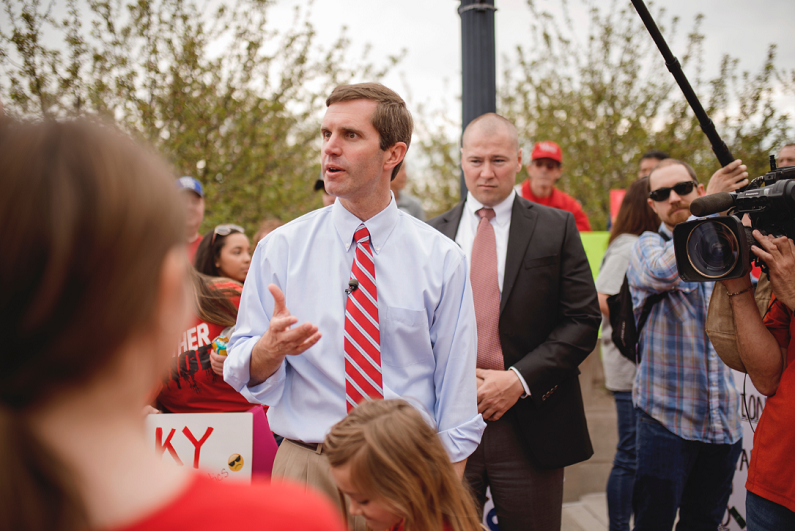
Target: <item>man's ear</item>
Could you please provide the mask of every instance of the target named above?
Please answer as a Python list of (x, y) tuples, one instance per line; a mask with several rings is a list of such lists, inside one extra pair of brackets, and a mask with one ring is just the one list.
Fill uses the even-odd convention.
[(654, 201), (650, 199), (647, 199), (647, 202), (651, 209), (659, 216), (659, 214), (657, 211), (656, 206)]
[(697, 187), (697, 191), (699, 196), (704, 196), (706, 193), (705, 188), (703, 184), (699, 183)]
[(386, 151), (387, 156), (383, 166), (384, 170), (391, 170), (399, 163), (403, 160), (407, 151), (407, 145), (403, 142), (398, 142), (387, 148)]
[(523, 153), (521, 148), (519, 148), (518, 152), (517, 167), (516, 172), (518, 173), (521, 171), (523, 163), (522, 157)]

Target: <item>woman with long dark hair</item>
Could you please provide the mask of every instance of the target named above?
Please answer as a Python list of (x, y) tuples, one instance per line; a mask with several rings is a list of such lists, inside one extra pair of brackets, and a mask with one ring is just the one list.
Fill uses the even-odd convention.
[(319, 530), (344, 529), (327, 502), (298, 488), (223, 484), (160, 459), (146, 438), (141, 410), (168, 365), (190, 312), (183, 212), (172, 177), (160, 160), (114, 129), (81, 122), (22, 124), (0, 119), (0, 171), (3, 177), (0, 198), (0, 239), (7, 257), (0, 266), (0, 335), (4, 343), (0, 359), (0, 529), (19, 530), (206, 530), (255, 528)]
[(245, 281), (251, 261), (250, 244), (243, 228), (234, 224), (223, 224), (216, 226), (213, 230), (205, 234), (197, 250), (194, 262), (196, 270), (205, 275), (212, 277), (225, 277), (241, 283)]
[(611, 531), (628, 530), (631, 513), (631, 503), (635, 469), (635, 414), (632, 401), (632, 390), (636, 369), (634, 363), (622, 356), (612, 341), (607, 298), (619, 292), (628, 267), (632, 248), (641, 233), (648, 231), (658, 231), (661, 222), (648, 204), (649, 184), (648, 176), (634, 182), (626, 192), (609, 237), (609, 242), (596, 283), (600, 308), (603, 315), (601, 338), (601, 352), (606, 388), (613, 393), (616, 402), (619, 441), (607, 487), (608, 509)]

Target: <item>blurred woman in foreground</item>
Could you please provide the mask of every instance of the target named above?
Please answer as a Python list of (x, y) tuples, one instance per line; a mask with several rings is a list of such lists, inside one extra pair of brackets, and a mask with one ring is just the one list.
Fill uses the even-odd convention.
[(7, 257), (0, 268), (0, 334), (3, 341), (0, 392), (0, 529), (45, 530), (219, 529), (249, 527), (310, 530), (343, 529), (328, 503), (288, 485), (271, 486), (224, 485), (158, 458), (146, 438), (141, 411), (150, 393), (168, 366), (185, 325), (189, 308), (182, 212), (173, 181), (159, 159), (112, 129), (80, 122), (21, 124), (0, 120), (0, 170), (3, 182), (0, 197), (0, 240)]

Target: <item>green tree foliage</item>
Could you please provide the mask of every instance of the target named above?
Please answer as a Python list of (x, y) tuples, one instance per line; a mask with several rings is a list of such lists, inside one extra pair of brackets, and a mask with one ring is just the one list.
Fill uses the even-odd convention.
[(365, 53), (359, 60), (348, 57), (348, 42), (344, 30), (338, 40), (325, 48), (317, 43), (307, 15), (311, 5), (296, 10), (292, 28), (271, 29), (267, 16), (272, 0), (231, 0), (214, 10), (193, 0), (69, 0), (43, 6), (40, 0), (2, 0), (6, 22), (0, 32), (0, 96), (9, 114), (24, 118), (94, 116), (115, 122), (132, 135), (149, 141), (171, 161), (177, 175), (193, 175), (203, 183), (208, 197), (204, 231), (221, 222), (241, 222), (252, 234), (261, 219), (274, 215), (286, 221), (322, 205), (311, 187), (319, 173), (319, 117), (331, 88), (354, 79), (378, 80), (399, 58), (388, 57), (382, 70), (372, 66)]
[[(516, 123), (526, 158), (535, 141), (552, 140), (560, 144), (564, 154), (564, 175), (557, 185), (581, 201), (595, 229), (605, 229), (609, 214), (609, 189), (624, 188), (636, 178), (639, 157), (650, 149), (660, 149), (692, 164), (704, 184), (719, 166), (708, 142), (657, 49), (630, 3), (616, 1), (606, 10), (588, 6), (590, 21), (585, 36), (575, 30), (568, 2), (563, 2), (563, 17), (555, 17), (528, 0), (534, 21), (526, 44), (517, 48), (514, 56), (505, 58), (506, 65), (498, 93), (498, 112)], [(791, 130), (788, 116), (775, 109), (775, 89), (793, 92), (795, 72), (782, 72), (775, 68), (776, 47), (771, 45), (758, 73), (739, 72), (738, 60), (724, 56), (718, 77), (705, 82), (702, 77), (704, 36), (698, 31), (703, 18), (697, 17), (683, 44), (678, 35), (679, 20), (666, 17), (664, 10), (655, 10), (655, 17), (672, 49), (682, 62), (692, 85), (734, 156), (744, 160), (752, 177), (767, 172), (768, 154), (775, 151)], [(419, 145), (422, 156), (431, 161), (436, 181), (423, 183), (430, 212), (442, 212), (458, 200), (458, 141), (445, 130), (432, 131)], [(525, 169), (518, 176), (519, 182), (527, 177)]]

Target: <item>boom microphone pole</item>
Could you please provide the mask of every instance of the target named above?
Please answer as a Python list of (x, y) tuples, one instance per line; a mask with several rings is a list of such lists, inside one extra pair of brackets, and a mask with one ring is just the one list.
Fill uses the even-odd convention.
[(635, 8), (661, 53), (666, 62), (666, 66), (675, 79), (699, 122), (701, 128), (711, 143), (712, 149), (722, 166), (726, 166), (735, 160), (728, 148), (719, 135), (714, 125), (701, 104), (684, 73), (680, 63), (671, 51), (648, 10), (643, 0), (631, 0)]

